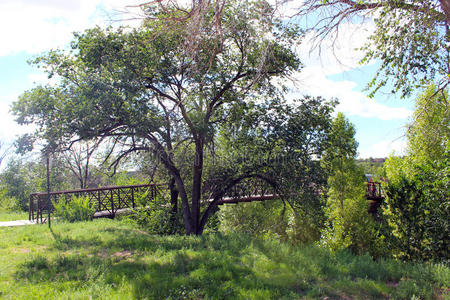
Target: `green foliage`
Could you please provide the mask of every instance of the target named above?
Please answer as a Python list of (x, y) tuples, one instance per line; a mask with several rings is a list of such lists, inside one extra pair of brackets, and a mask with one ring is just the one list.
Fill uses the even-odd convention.
[(356, 164), (364, 170), (364, 174), (370, 174), (374, 176), (374, 181), (380, 181), (381, 179), (382, 178), (386, 178), (383, 166), (386, 159), (387, 158), (370, 158), (366, 159), (357, 159)]
[[(187, 233), (201, 234), (212, 207), (203, 211), (205, 218), (201, 215), (201, 189), (205, 182), (203, 176), (206, 149), (214, 147), (214, 142), (221, 124), (225, 123), (234, 108), (254, 100), (270, 102), (283, 96), (283, 90), (276, 83), (302, 68), (295, 49), (301, 33), (296, 26), (275, 18), (273, 8), (266, 1), (227, 1), (222, 7), (202, 1), (205, 6), (198, 10), (188, 7), (182, 9), (170, 1), (163, 7), (157, 4), (145, 6), (144, 12), (148, 18), (137, 28), (110, 28), (106, 29), (94, 28), (75, 35), (69, 51), (52, 51), (34, 61), (51, 76), (59, 76), (59, 84), (36, 87), (20, 96), (12, 108), (20, 124), (33, 123), (37, 125), (36, 135), (48, 141), (62, 141), (66, 143), (74, 139), (112, 138), (117, 146), (121, 145), (119, 159), (138, 150), (156, 154), (161, 164), (176, 181), (183, 207), (184, 221)], [(195, 160), (186, 160), (180, 165), (175, 159), (175, 153), (182, 153), (187, 149), (193, 149)]]
[(35, 169), (33, 165), (22, 162), (22, 160), (18, 159), (11, 159), (7, 164), (5, 169), (1, 175), (1, 183), (3, 187), (4, 191), (4, 196), (10, 199), (14, 199), (18, 202), (14, 205), (17, 206), (22, 210), (27, 210), (28, 206), (29, 198), (29, 194), (36, 188), (36, 184), (32, 179), (37, 179), (34, 175), (37, 173), (33, 172)]
[(322, 159), (322, 164), (329, 170), (345, 169), (341, 166), (345, 160), (352, 160), (356, 157), (358, 144), (354, 137), (356, 132), (354, 125), (346, 119), (343, 113), (339, 112), (332, 122), (330, 132), (327, 139), (328, 143), (327, 147)]
[(450, 158), (448, 149), (444, 154), (445, 160), (434, 162), (425, 162), (411, 166), (399, 165), (400, 159), (389, 158), (387, 168), (390, 180), (386, 188), (386, 201), (385, 214), (392, 228), (393, 236), (392, 247), (396, 256), (406, 259), (418, 259), (425, 260), (429, 259), (446, 260), (450, 259), (448, 251), (450, 245), (447, 237), (450, 235), (450, 224), (449, 220), (450, 212)]
[(423, 160), (438, 161), (445, 160), (446, 151), (449, 146), (450, 134), (450, 111), (448, 108), (448, 91), (438, 91), (434, 85), (430, 85), (416, 100), (413, 118), (413, 122), (409, 127), (407, 134), (410, 157), (414, 162), (420, 164)]
[(14, 211), (22, 209), (19, 207), (17, 199), (8, 195), (8, 191), (5, 187), (1, 187), (0, 185), (0, 211)]
[(219, 231), (229, 234), (236, 232), (240, 232), (255, 237), (266, 239), (275, 239), (283, 241), (287, 241), (293, 244), (309, 244), (316, 241), (320, 238), (320, 229), (318, 220), (322, 219), (322, 215), (316, 216), (312, 212), (304, 213), (299, 209), (292, 209), (287, 203), (284, 205), (280, 199), (262, 202), (242, 203), (235, 205), (225, 205), (221, 207), (218, 214), (220, 222)]
[(136, 207), (128, 218), (134, 223), (148, 232), (152, 234), (166, 235), (173, 234), (185, 234), (183, 223), (183, 216), (181, 210), (173, 211), (173, 209), (165, 196), (160, 194), (154, 199), (148, 202), (148, 192), (144, 192), (136, 197)]
[(286, 229), (288, 220), (286, 213), (286, 207), (283, 207), (280, 200), (246, 203), (242, 203), (235, 205), (225, 205), (221, 207), (219, 213), (220, 227), (220, 231), (227, 233), (240, 232), (256, 237), (265, 238), (271, 237), (280, 239), (281, 240), (286, 240)]
[(71, 222), (84, 221), (92, 220), (94, 214), (96, 210), (94, 203), (91, 203), (88, 196), (84, 197), (80, 196), (80, 197), (73, 196), (71, 200), (63, 200), (56, 202), (52, 202), (54, 207), (54, 215), (59, 218), (65, 221)]
[[(326, 182), (326, 173), (315, 157), (323, 155), (327, 142), (331, 121), (331, 116), (335, 102), (325, 101), (321, 98), (306, 97), (293, 100), (294, 105), (290, 105), (281, 100), (263, 103), (249, 103), (236, 106), (227, 123), (222, 126), (220, 138), (217, 143), (222, 147), (217, 147), (216, 158), (208, 168), (209, 176), (215, 179), (214, 184), (226, 187), (229, 178), (228, 174), (232, 174), (234, 178), (244, 178), (253, 176), (267, 180), (266, 185), (272, 184), (277, 187), (279, 193), (287, 196), (284, 205), (281, 199), (268, 203), (247, 204), (221, 208), (227, 230), (235, 228), (258, 235), (277, 235), (284, 239), (288, 237), (296, 242), (309, 242), (313, 237), (317, 238), (323, 219), (322, 207), (323, 201), (317, 191), (323, 188)], [(242, 227), (239, 223), (247, 225)]]
[(327, 218), (322, 234), (320, 243), (325, 246), (333, 250), (348, 249), (357, 254), (368, 253), (376, 257), (381, 255), (383, 246), (382, 243), (383, 239), (379, 234), (376, 223), (368, 213), (368, 203), (365, 197), (365, 184), (366, 182), (362, 168), (358, 167), (355, 160), (357, 144), (354, 138), (355, 131), (353, 125), (345, 118), (343, 114), (339, 113), (333, 122), (329, 142), (329, 147), (323, 158), (322, 163), (327, 169), (330, 174), (328, 178), (328, 185), (327, 200), (325, 208), (325, 214)]
[[(15, 207), (24, 211), (28, 211), (29, 199), (29, 193), (47, 191), (46, 180), (46, 168), (45, 163), (39, 159), (37, 160), (32, 160), (26, 157), (11, 157), (8, 161), (5, 168), (0, 175), (0, 187), (5, 191), (5, 197), (16, 201)], [(56, 158), (52, 159), (52, 166), (50, 172), (51, 190), (61, 190), (71, 187), (68, 183), (70, 179), (62, 166), (62, 162)]]
[[(448, 252), (449, 244), (447, 238), (450, 234), (450, 190), (449, 186), (450, 170), (450, 150), (448, 122), (449, 118), (449, 111), (439, 103), (445, 102), (448, 96), (446, 92), (435, 94), (433, 85), (419, 97), (416, 104), (415, 121), (411, 126), (408, 135), (408, 154), (404, 157), (390, 157), (385, 164), (385, 170), (389, 180), (385, 188), (387, 197), (384, 213), (392, 232), (391, 246), (396, 256), (406, 259), (437, 260), (449, 260)], [(434, 99), (441, 99), (438, 101), (431, 101)]]
[[(333, 250), (346, 249), (350, 249), (353, 253), (358, 254), (368, 253), (374, 257), (379, 257), (384, 255), (384, 238), (379, 231), (379, 226), (374, 220), (372, 216), (368, 214), (368, 202), (365, 196), (365, 181), (361, 169), (353, 168), (338, 173), (329, 177), (329, 186), (327, 202), (325, 209), (325, 214), (327, 218), (320, 242), (323, 245)], [(345, 181), (341, 180), (344, 176)]]
[(62, 223), (54, 224), (52, 234), (46, 226), (32, 226), (2, 229), (2, 238), (0, 242), (0, 285), (1, 297), (7, 299), (42, 299), (46, 298), (69, 299), (222, 299), (322, 299), (326, 297), (337, 299), (345, 298), (358, 299), (408, 299), (414, 296), (421, 299), (444, 299), (450, 280), (450, 271), (447, 265), (430, 263), (409, 263), (388, 259), (373, 260), (369, 255), (356, 256), (347, 251), (334, 252), (314, 246), (295, 246), (272, 239), (261, 240), (244, 234), (211, 234), (200, 236), (166, 236), (150, 235), (128, 223), (103, 219), (81, 224)]
[(416, 1), (405, 0), (401, 1), (374, 1), (381, 4), (374, 21), (375, 25), (375, 31), (370, 37), (366, 45), (363, 49), (366, 54), (362, 62), (368, 62), (375, 59), (381, 59), (381, 65), (376, 76), (369, 85), (372, 95), (381, 88), (392, 82), (392, 92), (398, 92), (404, 97), (410, 95), (412, 91), (419, 90), (434, 82), (439, 82), (440, 88), (445, 87), (448, 83), (449, 46), (446, 28), (445, 14), (442, 12), (439, 1), (424, 0)]

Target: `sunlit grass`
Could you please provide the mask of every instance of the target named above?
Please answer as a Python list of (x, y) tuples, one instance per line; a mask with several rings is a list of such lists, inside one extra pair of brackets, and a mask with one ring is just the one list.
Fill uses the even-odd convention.
[(373, 261), (369, 256), (356, 257), (347, 252), (333, 253), (313, 246), (305, 247), (295, 247), (272, 240), (260, 240), (237, 234), (228, 235), (214, 234), (197, 237), (174, 236), (166, 237), (150, 235), (133, 227), (124, 221), (97, 220), (70, 224), (55, 224), (51, 232), (46, 225), (9, 228), (0, 228), (0, 298), (15, 299), (67, 298), (74, 299), (131, 299), (135, 298), (160, 299), (322, 299), (327, 296), (331, 299), (347, 298), (360, 299), (380, 299), (387, 298), (408, 299), (415, 296), (425, 299), (444, 297), (450, 281), (450, 274), (448, 266), (432, 264), (411, 264), (388, 260)]
[(23, 220), (28, 220), (29, 216), (27, 212), (23, 212), (7, 211), (0, 210), (0, 222), (8, 221)]

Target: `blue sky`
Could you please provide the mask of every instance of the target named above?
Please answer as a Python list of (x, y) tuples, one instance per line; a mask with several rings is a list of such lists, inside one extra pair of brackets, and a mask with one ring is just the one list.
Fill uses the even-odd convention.
[[(295, 96), (303, 94), (318, 95), (328, 98), (335, 97), (341, 101), (338, 107), (355, 126), (357, 131), (356, 138), (359, 143), (359, 157), (385, 157), (394, 152), (401, 154), (405, 146), (404, 129), (413, 110), (413, 100), (401, 100), (394, 96), (380, 93), (373, 99), (369, 99), (362, 90), (374, 75), (378, 65), (376, 61), (362, 67), (357, 63), (362, 57), (362, 53), (354, 49), (360, 47), (373, 29), (370, 24), (359, 26), (349, 24), (344, 27), (334, 48), (335, 56), (325, 40), (319, 56), (317, 49), (311, 51), (308, 35), (299, 50), (299, 54), (305, 66), (302, 72), (295, 76)], [(46, 76), (37, 69), (27, 64), (28, 60), (50, 49), (67, 46), (74, 31), (79, 31), (96, 25), (105, 26), (111, 23), (111, 18), (117, 19), (117, 11), (123, 11), (125, 5), (132, 5), (143, 1), (129, 0), (2, 0), (0, 6), (0, 142), (11, 143), (17, 135), (25, 132), (29, 129), (18, 126), (9, 112), (10, 105), (21, 93), (46, 80)]]

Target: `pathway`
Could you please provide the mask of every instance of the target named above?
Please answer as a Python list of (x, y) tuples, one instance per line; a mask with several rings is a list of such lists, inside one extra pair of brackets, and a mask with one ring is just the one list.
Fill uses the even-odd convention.
[(12, 221), (0, 222), (0, 227), (8, 227), (21, 226), (37, 224), (35, 222), (27, 220), (14, 220), (16, 221)]

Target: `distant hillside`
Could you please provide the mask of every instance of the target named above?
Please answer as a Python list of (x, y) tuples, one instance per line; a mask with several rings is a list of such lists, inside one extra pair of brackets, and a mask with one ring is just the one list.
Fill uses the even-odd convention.
[(382, 177), (383, 175), (383, 167), (384, 163), (386, 160), (386, 158), (369, 158), (365, 159), (357, 159), (357, 164), (362, 167), (363, 167), (365, 175), (366, 174), (372, 174), (376, 176), (377, 177)]

